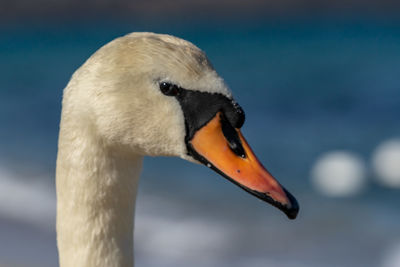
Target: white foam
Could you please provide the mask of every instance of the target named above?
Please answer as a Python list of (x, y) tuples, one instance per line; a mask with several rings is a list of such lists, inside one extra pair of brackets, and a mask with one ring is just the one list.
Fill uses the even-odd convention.
[(388, 249), (384, 254), (384, 255), (381, 267), (399, 267), (400, 265), (400, 242), (396, 244), (395, 244)]
[(373, 154), (372, 162), (378, 181), (384, 185), (391, 187), (400, 188), (400, 139), (394, 139), (386, 141), (377, 147)]
[(233, 228), (220, 222), (213, 222), (197, 219), (186, 219), (181, 216), (165, 216), (165, 214), (155, 214), (147, 211), (151, 210), (158, 210), (153, 207), (146, 208), (148, 201), (140, 203), (142, 209), (148, 210), (143, 212), (138, 211), (135, 229), (135, 240), (137, 255), (141, 255), (145, 261), (147, 266), (176, 266), (180, 263), (189, 264), (195, 262), (201, 265), (206, 266), (217, 261), (221, 258), (221, 254), (226, 253), (226, 250), (230, 248), (230, 239)]
[(360, 157), (348, 151), (333, 151), (322, 155), (317, 160), (312, 169), (311, 174), (313, 184), (317, 190), (323, 194), (330, 196), (340, 197), (353, 195), (360, 192), (364, 186), (366, 181), (366, 168), (364, 163)]
[(0, 168), (0, 216), (27, 223), (33, 224), (42, 228), (49, 229), (54, 229), (55, 219), (56, 201), (54, 189), (52, 189), (50, 185), (45, 184), (43, 177), (32, 177), (28, 180), (17, 176), (5, 168)]

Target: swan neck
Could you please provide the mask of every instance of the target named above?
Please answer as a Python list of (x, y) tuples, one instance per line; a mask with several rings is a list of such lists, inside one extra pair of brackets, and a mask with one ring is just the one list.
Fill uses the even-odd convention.
[(135, 202), (138, 183), (142, 162), (142, 157), (131, 153), (121, 148), (111, 147), (103, 144), (100, 140), (82, 132), (74, 134), (72, 130), (66, 132), (61, 125), (57, 163), (56, 183), (57, 187), (57, 239), (60, 263), (60, 267), (123, 267), (133, 267), (133, 231)]

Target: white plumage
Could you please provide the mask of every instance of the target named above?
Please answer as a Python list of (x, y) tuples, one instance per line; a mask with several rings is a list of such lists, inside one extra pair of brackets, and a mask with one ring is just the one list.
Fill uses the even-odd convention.
[(137, 187), (143, 156), (148, 155), (154, 156), (163, 155), (175, 156), (194, 161), (187, 155), (184, 142), (185, 132), (183, 115), (178, 103), (175, 99), (163, 95), (159, 89), (159, 80), (167, 80), (186, 88), (209, 92), (217, 92), (230, 97), (230, 91), (211, 66), (207, 58), (202, 51), (189, 42), (171, 36), (148, 33), (133, 33), (117, 39), (102, 47), (75, 72), (64, 92), (57, 164), (57, 229), (59, 254), (61, 267), (133, 266), (133, 216)]

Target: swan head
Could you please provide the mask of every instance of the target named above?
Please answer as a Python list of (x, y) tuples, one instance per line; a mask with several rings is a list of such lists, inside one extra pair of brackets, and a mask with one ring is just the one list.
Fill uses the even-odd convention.
[(106, 145), (122, 147), (141, 155), (160, 156), (174, 156), (206, 165), (248, 192), (282, 210), (289, 218), (294, 219), (297, 215), (299, 207), (294, 197), (280, 185), (256, 158), (240, 131), (245, 119), (244, 111), (234, 100), (230, 90), (216, 72), (205, 54), (198, 48), (189, 42), (172, 36), (149, 33), (134, 33), (114, 40), (97, 51), (73, 76), (64, 93), (63, 108), (63, 117), (75, 113), (86, 122), (90, 121), (91, 132)]

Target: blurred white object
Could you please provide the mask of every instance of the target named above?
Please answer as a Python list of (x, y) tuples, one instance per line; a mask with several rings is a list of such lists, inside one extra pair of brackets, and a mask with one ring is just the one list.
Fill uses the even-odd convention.
[(373, 154), (372, 163), (377, 177), (381, 183), (387, 186), (400, 188), (400, 139), (394, 139), (386, 141), (377, 147)]
[(385, 253), (383, 259), (382, 267), (400, 267), (400, 242), (399, 242), (388, 249)]
[(311, 176), (313, 184), (319, 192), (326, 195), (336, 197), (348, 196), (353, 195), (361, 191), (366, 181), (366, 168), (364, 163), (360, 157), (350, 152), (344, 151), (333, 151), (322, 155), (318, 158), (311, 171)]

